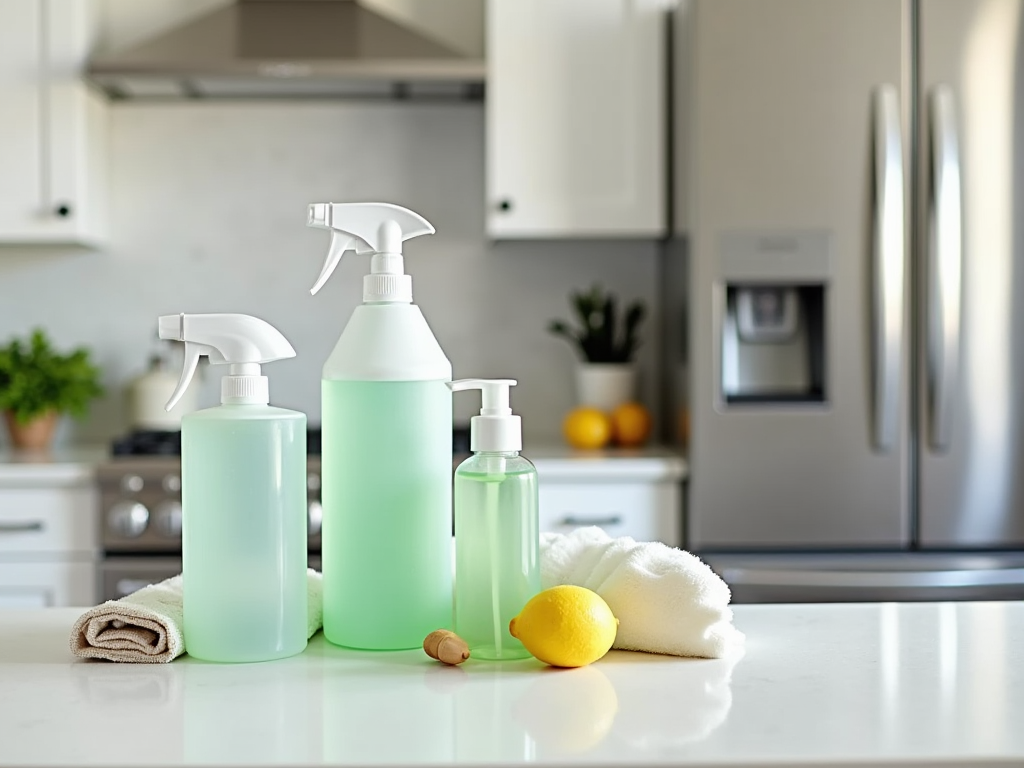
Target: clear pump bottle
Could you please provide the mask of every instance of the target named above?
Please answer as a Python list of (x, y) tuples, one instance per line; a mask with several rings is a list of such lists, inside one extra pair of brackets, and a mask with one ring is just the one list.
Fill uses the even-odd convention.
[(508, 631), (509, 622), (540, 589), (537, 473), (533, 464), (519, 453), (522, 446), (520, 417), (513, 415), (509, 403), (509, 388), (517, 383), (513, 380), (464, 379), (451, 382), (451, 390), (481, 389), (483, 406), (479, 415), (471, 418), (471, 456), (456, 469), (454, 481), (454, 506), (456, 550), (455, 631), (466, 641), (474, 658), (497, 660), (525, 658), (531, 654)]
[(183, 597), (185, 643), (189, 656), (216, 662), (255, 662), (287, 657), (301, 652), (307, 645), (306, 417), (303, 413), (269, 406), (268, 379), (260, 374), (260, 364), (295, 356), (293, 348), (275, 328), (252, 316), (233, 314), (185, 314), (159, 317), (160, 338), (185, 341), (185, 364), (179, 384), (166, 407), (170, 409), (186, 389), (201, 355), (209, 355), (211, 364), (230, 364), (229, 374), (222, 379), (222, 405), (184, 415), (182, 419)]

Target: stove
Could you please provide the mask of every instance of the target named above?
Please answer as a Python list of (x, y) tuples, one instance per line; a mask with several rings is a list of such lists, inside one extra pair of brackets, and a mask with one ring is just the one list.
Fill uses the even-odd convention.
[(181, 432), (176, 431), (136, 430), (124, 436), (114, 440), (111, 446), (111, 453), (114, 457), (131, 456), (180, 456), (181, 450)]
[[(177, 431), (136, 430), (114, 440), (111, 446), (111, 455), (116, 458), (131, 456), (169, 456), (180, 457), (181, 449), (181, 432)], [(309, 428), (307, 432), (307, 454), (311, 456), (319, 456), (321, 452), (321, 432), (319, 428)]]
[[(181, 573), (181, 547), (182, 513), (181, 497), (180, 432), (136, 431), (115, 440), (111, 447), (111, 459), (98, 467), (96, 474), (99, 489), (102, 556), (99, 568), (99, 588), (102, 599), (117, 599), (145, 586)], [(320, 495), (320, 429), (310, 429), (307, 434), (307, 521), (309, 565), (319, 570), (320, 564), (322, 509)]]

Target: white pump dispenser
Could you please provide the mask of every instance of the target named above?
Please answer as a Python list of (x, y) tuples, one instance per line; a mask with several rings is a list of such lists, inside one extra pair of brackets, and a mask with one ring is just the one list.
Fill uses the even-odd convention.
[(165, 407), (169, 412), (182, 396), (192, 379), (201, 355), (208, 355), (212, 364), (230, 364), (229, 374), (222, 379), (222, 404), (269, 404), (268, 377), (261, 375), (260, 364), (296, 356), (295, 350), (279, 331), (261, 319), (241, 314), (183, 314), (160, 316), (158, 323), (159, 337), (163, 339), (185, 342), (184, 366), (178, 384)]
[(478, 388), (482, 393), (482, 406), (480, 414), (471, 418), (471, 450), (475, 452), (501, 452), (520, 451), (522, 447), (522, 436), (521, 417), (513, 415), (510, 405), (510, 387), (515, 386), (518, 381), (510, 379), (461, 379), (450, 383), (450, 389), (454, 392)]
[(332, 235), (329, 250), (319, 277), (310, 292), (315, 295), (329, 278), (347, 250), (354, 250), (357, 254), (374, 253), (371, 262), (371, 274), (364, 276), (363, 302), (399, 302), (410, 303), (412, 299), (411, 277), (405, 274), (402, 247), (404, 241), (420, 235), (433, 234), (435, 230), (421, 215), (396, 205), (384, 203), (317, 203), (309, 205), (307, 225), (313, 227), (331, 230)]

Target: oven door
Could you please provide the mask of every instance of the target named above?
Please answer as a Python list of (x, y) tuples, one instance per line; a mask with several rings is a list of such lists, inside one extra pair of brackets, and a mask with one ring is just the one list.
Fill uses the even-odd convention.
[(154, 584), (181, 573), (182, 569), (181, 557), (174, 556), (108, 556), (99, 565), (99, 587), (101, 600), (117, 600), (148, 585)]

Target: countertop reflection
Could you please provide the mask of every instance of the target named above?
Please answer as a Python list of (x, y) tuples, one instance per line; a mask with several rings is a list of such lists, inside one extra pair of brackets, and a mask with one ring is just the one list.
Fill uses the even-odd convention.
[(885, 765), (940, 759), (974, 764), (1024, 758), (1024, 604), (1020, 603), (894, 604), (735, 606), (736, 624), (748, 637), (744, 655), (722, 660), (685, 659), (614, 651), (595, 665), (575, 670), (554, 670), (532, 660), (500, 664), (471, 660), (459, 668), (442, 667), (419, 651), (388, 653), (357, 652), (333, 647), (318, 633), (303, 654), (283, 661), (249, 665), (212, 665), (184, 657), (168, 665), (124, 665), (73, 660), (66, 646), (77, 609), (0, 612), (0, 765), (173, 765), (188, 764), (311, 765), (550, 762), (639, 764), (672, 763), (750, 765), (804, 762)]

